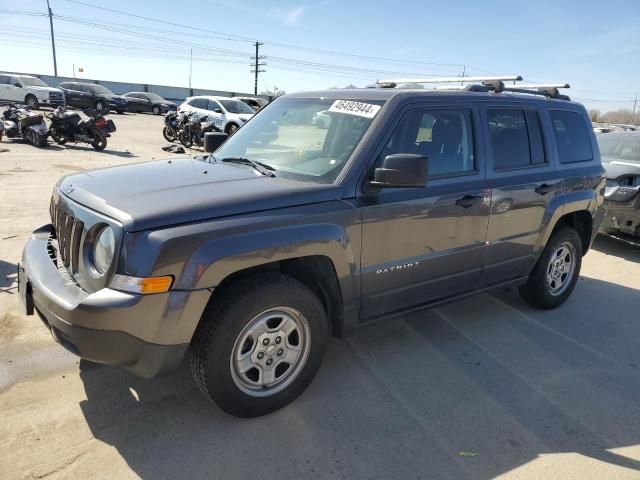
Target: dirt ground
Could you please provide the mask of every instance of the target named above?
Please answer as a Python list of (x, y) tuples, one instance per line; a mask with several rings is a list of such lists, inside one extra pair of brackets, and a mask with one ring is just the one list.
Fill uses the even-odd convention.
[(172, 375), (144, 381), (120, 369), (83, 362), (56, 344), (37, 317), (23, 317), (18, 306), (15, 269), (28, 233), (48, 221), (49, 198), (56, 180), (65, 173), (170, 156), (160, 150), (162, 118), (149, 115), (112, 115), (118, 128), (105, 152), (98, 153), (83, 145), (42, 149), (4, 140), (0, 144), (0, 168), (0, 479), (172, 478), (385, 479), (639, 479), (640, 471), (640, 248), (601, 236), (583, 262), (582, 276), (569, 302), (555, 311), (537, 311), (524, 304), (512, 289), (486, 295), (386, 322), (365, 326), (348, 340), (332, 340), (321, 372), (304, 395), (289, 407), (266, 417), (243, 421), (224, 414), (200, 396), (185, 365)]

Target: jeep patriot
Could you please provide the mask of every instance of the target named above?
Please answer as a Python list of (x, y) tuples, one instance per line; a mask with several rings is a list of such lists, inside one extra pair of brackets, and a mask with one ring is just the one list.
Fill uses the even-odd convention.
[[(140, 376), (151, 377), (175, 367), (187, 356), (196, 382), (202, 393), (231, 415), (250, 417), (265, 414), (288, 404), (305, 390), (318, 370), (330, 335), (344, 338), (362, 324), (505, 286), (517, 286), (525, 301), (544, 310), (560, 306), (575, 288), (582, 261), (601, 223), (605, 178), (596, 140), (584, 107), (559, 94), (557, 89), (505, 85), (507, 78), (487, 78), (466, 87), (426, 90), (397, 88), (389, 81), (376, 88), (299, 93), (280, 97), (260, 111), (231, 137), (218, 133), (207, 136), (207, 154), (193, 158), (176, 158), (72, 174), (58, 180), (50, 205), (51, 223), (35, 230), (26, 244), (19, 269), (19, 293), (27, 315), (36, 313), (63, 347), (87, 360), (124, 367)], [(319, 111), (328, 119), (321, 129), (311, 121)]]

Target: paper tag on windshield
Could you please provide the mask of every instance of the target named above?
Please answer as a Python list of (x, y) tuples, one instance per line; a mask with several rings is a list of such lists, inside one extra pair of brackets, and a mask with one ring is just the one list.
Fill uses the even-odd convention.
[(330, 112), (343, 113), (368, 118), (372, 118), (377, 114), (381, 107), (378, 105), (346, 100), (336, 100), (329, 109)]

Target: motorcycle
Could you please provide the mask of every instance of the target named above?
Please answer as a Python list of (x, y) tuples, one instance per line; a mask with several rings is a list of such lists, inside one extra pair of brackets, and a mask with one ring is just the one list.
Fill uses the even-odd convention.
[(195, 112), (185, 116), (183, 121), (180, 122), (180, 129), (178, 132), (178, 137), (182, 145), (187, 148), (190, 148), (194, 145), (198, 147), (203, 146), (204, 142), (204, 135), (209, 132), (223, 132), (216, 124), (215, 121), (206, 116), (201, 116)]
[(89, 118), (84, 121), (76, 111), (68, 111), (66, 107), (62, 106), (55, 109), (51, 114), (47, 115), (51, 122), (49, 129), (49, 134), (54, 141), (60, 145), (65, 145), (68, 141), (89, 143), (95, 150), (100, 151), (107, 147), (107, 140), (111, 133), (116, 131), (116, 127), (113, 121), (105, 119), (103, 111), (92, 109), (84, 110), (83, 113)]
[[(3, 112), (2, 128), (4, 135), (11, 139), (16, 138), (23, 139), (37, 147), (43, 147), (47, 145), (47, 141), (48, 131), (42, 114), (30, 111), (26, 106), (17, 104), (10, 104), (8, 108)], [(0, 140), (2, 137), (2, 133), (0, 133)]]
[(166, 114), (164, 120), (165, 126), (163, 129), (163, 135), (166, 140), (173, 143), (177, 140), (179, 127), (178, 125), (179, 119), (179, 114), (175, 111), (171, 111)]

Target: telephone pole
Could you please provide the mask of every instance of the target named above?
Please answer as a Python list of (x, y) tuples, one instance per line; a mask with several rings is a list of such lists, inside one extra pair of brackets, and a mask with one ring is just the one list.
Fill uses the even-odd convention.
[(638, 99), (638, 93), (636, 92), (633, 109), (632, 114), (632, 124), (635, 124), (635, 116)]
[(54, 34), (53, 23), (53, 16), (52, 11), (49, 4), (49, 0), (47, 0), (47, 4), (48, 12), (50, 23), (50, 27), (52, 47), (53, 58), (54, 70), (54, 76), (58, 77), (57, 76), (57, 65)]
[(192, 85), (192, 67), (193, 55), (193, 51), (194, 50), (190, 49), (190, 57), (189, 76), (189, 89), (191, 89)]
[(264, 56), (259, 56), (259, 47), (264, 43), (255, 42), (255, 57), (251, 58), (255, 60), (251, 72), (255, 74), (254, 81), (254, 95), (257, 95), (258, 91), (258, 81), (259, 73), (267, 71), (259, 67), (266, 66), (266, 62), (259, 62), (266, 57)]

